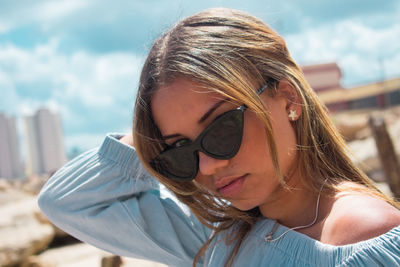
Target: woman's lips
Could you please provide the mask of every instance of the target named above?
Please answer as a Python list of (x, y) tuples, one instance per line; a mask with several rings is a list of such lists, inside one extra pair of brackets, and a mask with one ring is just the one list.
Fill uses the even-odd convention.
[(221, 187), (217, 189), (217, 192), (222, 196), (228, 198), (228, 197), (232, 197), (236, 195), (242, 191), (245, 178), (247, 177), (247, 174), (233, 180), (226, 185)]

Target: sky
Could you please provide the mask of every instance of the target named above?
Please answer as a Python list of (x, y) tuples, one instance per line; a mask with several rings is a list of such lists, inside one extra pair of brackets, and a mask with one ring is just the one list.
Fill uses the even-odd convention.
[(31, 115), (39, 108), (46, 107), (61, 115), (67, 151), (85, 150), (100, 145), (105, 135), (111, 132), (129, 132), (132, 124), (133, 105), (141, 68), (154, 39), (180, 19), (210, 7), (228, 7), (243, 10), (261, 19), (283, 36), (295, 61), (301, 65), (337, 62), (343, 72), (342, 85), (346, 88), (358, 85), (400, 76), (400, 0), (287, 0), (283, 1), (267, 0), (194, 1), (172, 0), (137, 0), (125, 1), (87, 0), (27, 1), (0, 0), (0, 112), (16, 117), (23, 155), (25, 150), (23, 116)]

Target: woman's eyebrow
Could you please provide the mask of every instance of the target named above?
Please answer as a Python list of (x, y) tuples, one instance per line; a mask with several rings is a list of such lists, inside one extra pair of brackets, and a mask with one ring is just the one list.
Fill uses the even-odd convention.
[(205, 121), (219, 106), (226, 102), (226, 100), (227, 100), (229, 99), (225, 99), (221, 100), (213, 105), (199, 120), (198, 123), (201, 123)]
[[(198, 123), (201, 123), (205, 121), (216, 109), (228, 100), (229, 99), (223, 99), (213, 105), (198, 121)], [(165, 142), (165, 140), (181, 136), (180, 134), (172, 134), (170, 135), (162, 136), (162, 138)]]

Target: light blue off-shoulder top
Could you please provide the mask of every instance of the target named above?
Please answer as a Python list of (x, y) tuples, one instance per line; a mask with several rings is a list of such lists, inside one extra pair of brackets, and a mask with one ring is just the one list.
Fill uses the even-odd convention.
[[(115, 254), (156, 261), (172, 266), (191, 266), (194, 256), (205, 241), (209, 238), (211, 231), (203, 225), (186, 209), (170, 198), (162, 198), (157, 191), (159, 187), (155, 179), (149, 176), (140, 164), (134, 149), (118, 141), (116, 135), (108, 135), (102, 145), (79, 156), (64, 166), (50, 178), (39, 194), (38, 203), (45, 215), (56, 225), (78, 239)], [(339, 246), (327, 245), (292, 230), (275, 242), (265, 242), (265, 237), (271, 230), (274, 224), (273, 220), (263, 218), (259, 220), (243, 242), (235, 259), (234, 266), (396, 266), (400, 266), (400, 226), (378, 237), (351, 245)], [(207, 266), (218, 267), (223, 266), (233, 247), (223, 241), (224, 237), (230, 230), (217, 237), (197, 266)], [(280, 224), (274, 235), (278, 236), (289, 229)]]

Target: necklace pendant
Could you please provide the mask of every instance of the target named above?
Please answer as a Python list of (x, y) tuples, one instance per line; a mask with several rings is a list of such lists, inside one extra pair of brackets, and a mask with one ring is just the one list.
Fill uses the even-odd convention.
[(272, 240), (273, 236), (273, 234), (271, 233), (267, 235), (266, 235), (264, 239), (266, 243), (267, 242), (270, 242)]
[(278, 227), (278, 223), (279, 222), (275, 221), (270, 232), (265, 236), (264, 241), (266, 242), (270, 242), (274, 241), (273, 236)]

